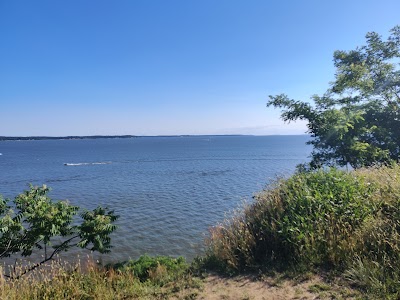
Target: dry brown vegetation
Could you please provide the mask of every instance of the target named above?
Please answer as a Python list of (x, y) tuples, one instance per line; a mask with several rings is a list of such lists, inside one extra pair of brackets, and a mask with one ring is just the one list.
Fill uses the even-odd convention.
[(209, 248), (204, 264), (228, 272), (234, 273), (246, 271), (264, 272), (272, 269), (284, 271), (290, 270), (297, 272), (327, 270), (340, 274), (349, 283), (374, 298), (390, 298), (397, 299), (400, 295), (400, 169), (397, 164), (387, 167), (376, 167), (348, 172), (332, 169), (297, 174), (288, 179), (277, 182), (274, 187), (259, 194), (251, 205), (246, 206), (242, 211), (211, 230), (211, 235), (208, 242)]

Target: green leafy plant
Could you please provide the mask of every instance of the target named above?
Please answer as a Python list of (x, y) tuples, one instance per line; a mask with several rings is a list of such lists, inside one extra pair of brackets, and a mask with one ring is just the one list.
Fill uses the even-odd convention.
[(183, 257), (176, 258), (165, 256), (158, 256), (152, 257), (147, 255), (143, 255), (136, 260), (131, 260), (123, 264), (119, 264), (113, 267), (116, 269), (124, 271), (128, 271), (132, 272), (135, 277), (139, 278), (142, 283), (149, 280), (153, 282), (158, 284), (163, 285), (168, 282), (170, 282), (179, 278), (186, 274), (189, 268), (189, 266)]
[(53, 259), (58, 253), (77, 247), (88, 249), (102, 253), (109, 252), (111, 247), (110, 235), (116, 228), (115, 222), (118, 218), (113, 211), (99, 207), (91, 211), (85, 211), (80, 214), (82, 220), (80, 225), (73, 225), (78, 223), (75, 217), (79, 211), (79, 207), (71, 205), (68, 201), (52, 201), (48, 196), (49, 188), (45, 185), (39, 187), (30, 185), (30, 189), (17, 196), (11, 205), (8, 200), (0, 198), (0, 258), (8, 257), (12, 255), (29, 256), (36, 251), (42, 251), (43, 259), (27, 268), (19, 274), (5, 275), (6, 277), (17, 278)]
[(336, 274), (341, 274), (348, 279), (350, 283), (367, 293), (373, 294), (375, 299), (392, 298), (397, 300), (400, 295), (400, 165), (394, 164), (390, 166), (363, 168), (348, 172), (334, 168), (298, 173), (287, 179), (278, 181), (274, 186), (256, 196), (254, 202), (244, 207), (242, 211), (217, 226), (211, 228), (206, 257), (202, 260), (202, 266), (222, 270), (229, 273), (235, 272), (276, 270), (281, 271), (299, 271), (330, 270)]

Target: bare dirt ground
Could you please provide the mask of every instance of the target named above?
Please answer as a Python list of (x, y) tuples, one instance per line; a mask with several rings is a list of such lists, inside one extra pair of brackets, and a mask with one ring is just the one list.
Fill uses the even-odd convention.
[(202, 287), (197, 294), (193, 294), (192, 299), (229, 300), (274, 300), (297, 299), (301, 300), (316, 299), (359, 299), (360, 296), (358, 292), (342, 286), (337, 282), (331, 281), (327, 282), (323, 277), (315, 275), (308, 275), (302, 278), (289, 279), (278, 276), (256, 278), (255, 276), (241, 276), (229, 278), (225, 278), (220, 276), (211, 274), (207, 276)]

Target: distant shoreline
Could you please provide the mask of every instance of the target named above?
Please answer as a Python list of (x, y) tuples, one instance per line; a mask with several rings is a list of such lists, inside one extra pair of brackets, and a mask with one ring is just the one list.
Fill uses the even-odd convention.
[(22, 137), (18, 136), (0, 136), (0, 141), (20, 141), (41, 140), (65, 140), (88, 139), (118, 139), (135, 138), (158, 137), (184, 137), (207, 136), (244, 136), (246, 135), (234, 134), (228, 135), (166, 135), (146, 136), (124, 135), (104, 135), (82, 136), (26, 136)]
[[(240, 134), (214, 134), (206, 135), (208, 134), (200, 135), (192, 135), (154, 135), (150, 136), (146, 135), (147, 136), (125, 135), (104, 135), (82, 136), (9, 136), (11, 137), (5, 136), (0, 136), (0, 141), (23, 141), (46, 140), (75, 140), (80, 139), (78, 140), (87, 139), (117, 139), (140, 138), (169, 137), (222, 137), (227, 136), (225, 137), (246, 136), (301, 136), (298, 134), (276, 135), (262, 135)], [(300, 135), (306, 135), (305, 133)]]
[(128, 135), (121, 135), (109, 136), (95, 135), (93, 136), (34, 136), (18, 137), (14, 137), (0, 136), (0, 141), (16, 141), (37, 140), (64, 140), (83, 139), (105, 139), (126, 138), (135, 138), (138, 136)]

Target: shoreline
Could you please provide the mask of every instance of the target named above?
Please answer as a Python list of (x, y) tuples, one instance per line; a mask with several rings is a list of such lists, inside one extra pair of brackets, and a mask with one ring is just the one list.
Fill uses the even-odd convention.
[(290, 136), (305, 136), (308, 134), (299, 134), (277, 135), (262, 135), (240, 134), (205, 134), (193, 135), (189, 134), (187, 135), (143, 135), (145, 136), (137, 135), (100, 135), (78, 136), (0, 136), (0, 141), (23, 141), (46, 140), (72, 140), (95, 139), (118, 139), (141, 138), (166, 138), (189, 137), (237, 137), (268, 136), (281, 136), (285, 137)]

